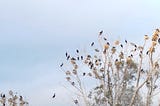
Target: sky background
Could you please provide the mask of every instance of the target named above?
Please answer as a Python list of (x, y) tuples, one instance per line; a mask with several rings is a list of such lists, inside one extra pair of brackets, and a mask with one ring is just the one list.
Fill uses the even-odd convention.
[[(63, 83), (65, 83), (64, 73), (61, 72), (59, 65), (65, 59), (64, 55), (66, 51), (75, 52), (76, 47), (80, 48), (90, 44), (91, 41), (96, 41), (99, 30), (104, 30), (104, 33), (108, 35), (112, 39), (118, 38), (127, 39), (137, 42), (141, 42), (145, 34), (151, 35), (154, 29), (160, 27), (160, 1), (158, 0), (0, 0), (0, 92), (6, 92), (11, 89), (20, 94), (24, 95), (29, 102), (31, 106), (64, 106), (69, 103), (68, 98), (66, 95), (66, 92), (62, 86)], [(56, 92), (56, 98), (53, 100), (51, 97), (54, 92)]]

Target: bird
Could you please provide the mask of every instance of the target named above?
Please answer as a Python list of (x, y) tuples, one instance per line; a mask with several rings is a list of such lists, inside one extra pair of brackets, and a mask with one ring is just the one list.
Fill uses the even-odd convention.
[(99, 50), (97, 49), (94, 50), (97, 52), (99, 52)]
[(77, 48), (76, 52), (79, 53), (79, 50)]
[(63, 66), (63, 62), (60, 66), (61, 68)]
[(74, 100), (74, 103), (77, 104), (78, 104), (78, 100)]
[(76, 59), (73, 57), (70, 59), (75, 61)]
[(84, 72), (83, 75), (84, 76), (87, 74)]
[(103, 39), (106, 41), (108, 39), (104, 37)]
[(77, 60), (79, 60), (79, 57), (77, 57)]
[(146, 54), (147, 56), (149, 53), (149, 51), (147, 51)]
[(144, 73), (145, 73), (144, 69), (141, 69), (141, 72)]
[(95, 64), (91, 64), (90, 69), (92, 69), (94, 65)]
[(21, 102), (23, 99), (23, 97), (21, 95), (19, 99)]
[(75, 86), (75, 82), (70, 83), (73, 85), (71, 86)]
[(68, 54), (68, 53), (66, 52), (65, 54), (67, 58)]
[(123, 47), (122, 43), (120, 46), (123, 48)]
[(83, 60), (83, 56), (81, 56), (81, 60)]
[(92, 47), (94, 44), (94, 42), (92, 42), (91, 45)]
[(69, 60), (70, 56), (69, 54), (67, 57), (67, 60)]
[(160, 39), (159, 37), (158, 42), (160, 45)]
[(135, 46), (136, 49), (137, 47), (137, 45), (133, 45)]
[(107, 45), (110, 45), (109, 41), (108, 43), (107, 41)]
[(2, 98), (5, 98), (5, 94), (4, 95), (3, 93)]
[(55, 92), (52, 97), (53, 98), (57, 97), (56, 96)]
[(125, 40), (125, 43), (127, 43), (127, 40)]
[(102, 29), (99, 33), (99, 35), (102, 35), (103, 31)]

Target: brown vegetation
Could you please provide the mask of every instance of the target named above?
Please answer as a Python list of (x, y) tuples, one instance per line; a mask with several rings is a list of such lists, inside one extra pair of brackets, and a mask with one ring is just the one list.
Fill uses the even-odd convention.
[[(73, 56), (66, 52), (66, 60), (61, 67), (64, 72), (65, 72), (66, 78), (70, 85), (76, 89), (78, 93), (77, 95), (77, 99), (74, 99), (74, 103), (77, 105), (94, 106), (150, 106), (152, 103), (153, 97), (159, 93), (159, 89), (160, 71), (159, 63), (160, 57), (160, 40), (159, 35), (160, 31), (157, 28), (151, 36), (145, 35), (142, 45), (127, 41), (122, 42), (118, 40), (111, 42), (103, 35), (103, 31), (100, 32), (98, 36), (98, 42), (99, 46), (94, 45), (97, 43), (92, 42), (88, 52), (81, 50), (75, 50), (77, 51)], [(86, 84), (88, 80), (93, 81), (95, 85), (93, 88), (89, 88), (89, 84)], [(143, 97), (142, 95), (143, 92)]]

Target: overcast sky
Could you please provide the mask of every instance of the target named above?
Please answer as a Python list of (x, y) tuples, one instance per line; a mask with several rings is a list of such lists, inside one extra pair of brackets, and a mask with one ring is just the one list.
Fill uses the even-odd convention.
[[(150, 35), (154, 29), (160, 27), (160, 16), (159, 12), (160, 8), (160, 0), (0, 0), (0, 74), (0, 92), (5, 92), (11, 89), (25, 96), (28, 101), (30, 102), (30, 106), (65, 106), (68, 102), (65, 96), (66, 92), (62, 92), (64, 88), (60, 85), (65, 82), (64, 76), (62, 72), (60, 72), (59, 65), (64, 59), (64, 53), (67, 51), (73, 52), (77, 47), (82, 47), (97, 39), (97, 35), (100, 30), (104, 30), (104, 32), (112, 38), (120, 37), (126, 39), (133, 41), (139, 42), (143, 39), (143, 35), (147, 34)], [(57, 96), (55, 100), (51, 99), (53, 91), (57, 93)], [(62, 104), (62, 98), (64, 102)]]

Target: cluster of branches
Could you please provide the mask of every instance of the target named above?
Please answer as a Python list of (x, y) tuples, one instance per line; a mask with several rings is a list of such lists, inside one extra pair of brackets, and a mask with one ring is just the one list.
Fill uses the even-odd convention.
[[(160, 43), (159, 33), (160, 33), (159, 29), (156, 29), (151, 36), (145, 35), (144, 40), (142, 46), (126, 40), (122, 42), (118, 40), (111, 42), (104, 36), (103, 31), (100, 32), (98, 36), (98, 44), (101, 46), (96, 46), (95, 42), (92, 42), (89, 49), (92, 49), (87, 53), (77, 49), (74, 55), (66, 53), (66, 62), (64, 62), (60, 65), (66, 76), (66, 79), (72, 87), (76, 89), (78, 93), (77, 96), (78, 99), (74, 99), (74, 103), (77, 105), (94, 106), (149, 106), (153, 103), (152, 101), (154, 96), (156, 96), (159, 92), (157, 88), (159, 88), (160, 72), (159, 62), (160, 58), (160, 54), (159, 50), (160, 46), (159, 41)], [(89, 89), (89, 85), (85, 83), (90, 79), (94, 81), (95, 85), (93, 88)], [(86, 68), (83, 67), (86, 66)], [(143, 92), (143, 97), (142, 95)]]
[(27, 106), (30, 104), (22, 98), (24, 97), (22, 96), (18, 96), (16, 92), (16, 94), (12, 93), (14, 92), (10, 90), (8, 94), (5, 94), (1, 93), (0, 96), (0, 102), (1, 106)]

